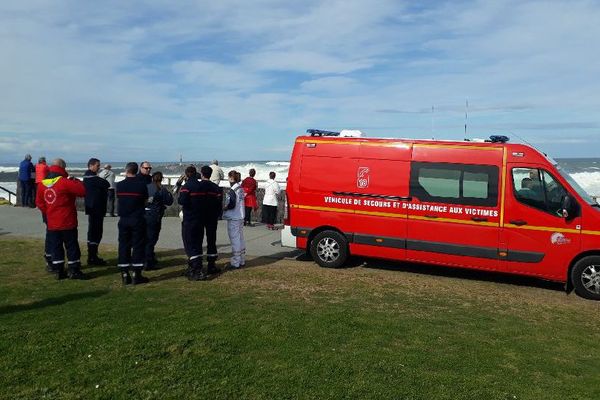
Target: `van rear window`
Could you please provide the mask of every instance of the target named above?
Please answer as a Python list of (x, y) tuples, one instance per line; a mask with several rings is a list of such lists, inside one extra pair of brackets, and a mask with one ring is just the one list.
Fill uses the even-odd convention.
[(412, 162), (411, 170), (410, 195), (424, 202), (432, 202), (493, 207), (498, 205), (498, 184), (499, 170), (497, 166), (485, 165), (416, 162)]

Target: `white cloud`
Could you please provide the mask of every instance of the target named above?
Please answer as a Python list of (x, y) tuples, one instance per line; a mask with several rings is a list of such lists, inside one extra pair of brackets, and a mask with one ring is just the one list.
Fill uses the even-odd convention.
[[(7, 3), (0, 6), (0, 133), (0, 161), (25, 148), (27, 141), (9, 142), (6, 137), (35, 138), (41, 146), (54, 146), (75, 155), (96, 151), (120, 157), (136, 154), (162, 154), (154, 149), (157, 143), (176, 154), (182, 148), (203, 152), (202, 138), (220, 134), (221, 141), (210, 140), (213, 148), (244, 159), (249, 151), (262, 152), (266, 141), (274, 148), (284, 148), (291, 137), (309, 127), (385, 127), (385, 134), (426, 136), (431, 123), (430, 106), (436, 106), (436, 126), (447, 127), (448, 135), (460, 133), (463, 122), (462, 110), (465, 99), (471, 102), (472, 129), (498, 127), (522, 129), (546, 122), (547, 134), (558, 137), (573, 129), (599, 135), (600, 83), (597, 78), (600, 55), (593, 46), (600, 33), (600, 6), (592, 1), (454, 2), (416, 5), (412, 2), (345, 0), (282, 3), (274, 0), (248, 1), (119, 2), (115, 0), (94, 4), (66, 0), (53, 2), (29, 1)], [(381, 112), (377, 110), (423, 110), (419, 113)], [(230, 148), (237, 138), (245, 147), (239, 150)], [(181, 132), (199, 132), (192, 139)]]

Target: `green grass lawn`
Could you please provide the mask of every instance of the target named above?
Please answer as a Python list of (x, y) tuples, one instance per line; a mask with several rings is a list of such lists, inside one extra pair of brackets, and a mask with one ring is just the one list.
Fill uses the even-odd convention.
[[(251, 268), (224, 274), (211, 281), (189, 282), (181, 276), (186, 259), (177, 252), (162, 252), (166, 267), (150, 274), (151, 284), (123, 288), (114, 267), (83, 269), (92, 279), (85, 281), (56, 281), (43, 270), (40, 241), (2, 238), (0, 242), (0, 399), (61, 399), (258, 398), (269, 399), (308, 398), (441, 399), (600, 399), (600, 305), (543, 285), (517, 285), (523, 281), (478, 274), (462, 276), (431, 268), (420, 274), (413, 268), (394, 270), (361, 267), (328, 271), (308, 262), (259, 259), (249, 262)], [(104, 254), (114, 261), (114, 252)]]

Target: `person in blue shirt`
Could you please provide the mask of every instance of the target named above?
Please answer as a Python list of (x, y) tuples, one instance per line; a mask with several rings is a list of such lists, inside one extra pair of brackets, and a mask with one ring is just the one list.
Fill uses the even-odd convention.
[(20, 164), (19, 169), (19, 173), (18, 178), (20, 182), (21, 190), (21, 207), (33, 207), (33, 195), (34, 187), (32, 181), (32, 176), (35, 172), (35, 168), (31, 160), (32, 158), (30, 154), (26, 154), (24, 160)]

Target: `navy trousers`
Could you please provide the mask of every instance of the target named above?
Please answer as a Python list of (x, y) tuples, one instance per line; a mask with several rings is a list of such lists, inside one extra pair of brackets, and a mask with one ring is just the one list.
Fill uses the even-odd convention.
[(87, 240), (88, 244), (98, 246), (102, 240), (103, 234), (103, 230), (104, 214), (96, 213), (92, 213), (88, 215), (88, 231)]
[(81, 254), (78, 239), (78, 234), (77, 229), (73, 229), (69, 230), (47, 230), (47, 237), (51, 250), (53, 265), (58, 266), (64, 265), (65, 259), (65, 249), (68, 262), (69, 265), (80, 263)]
[(146, 213), (145, 219), (146, 221), (146, 237), (145, 258), (147, 266), (153, 266), (154, 262), (156, 258), (155, 253), (155, 246), (159, 239), (162, 223), (162, 218), (158, 215)]
[(146, 238), (146, 224), (144, 216), (138, 217), (121, 217), (118, 224), (119, 236), (118, 267), (126, 269), (130, 267), (134, 269), (141, 269), (144, 265), (144, 258)]

